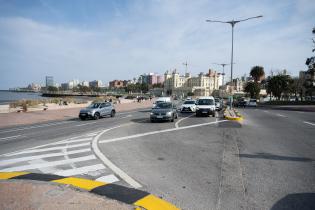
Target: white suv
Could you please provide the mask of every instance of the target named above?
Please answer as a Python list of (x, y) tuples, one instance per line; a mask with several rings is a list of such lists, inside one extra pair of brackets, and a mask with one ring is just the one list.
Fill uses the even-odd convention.
[(196, 102), (196, 116), (207, 115), (205, 116), (213, 115), (211, 116), (215, 117), (215, 102), (214, 97), (210, 96), (206, 96), (208, 97), (200, 97)]

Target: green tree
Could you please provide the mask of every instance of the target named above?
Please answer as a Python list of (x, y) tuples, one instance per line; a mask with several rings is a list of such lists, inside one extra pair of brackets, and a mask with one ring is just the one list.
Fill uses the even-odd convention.
[(188, 91), (187, 96), (194, 96), (194, 93), (193, 92), (189, 92)]
[(257, 98), (255, 99), (259, 98), (260, 89), (260, 85), (258, 83), (254, 82), (247, 82), (247, 84), (245, 86), (244, 90), (247, 94), (248, 92), (251, 98)]
[(265, 74), (264, 69), (262, 66), (256, 66), (252, 67), (252, 68), (250, 72), (250, 74), (253, 78), (255, 82), (259, 82), (260, 81), (264, 78)]
[(80, 85), (79, 87), (79, 91), (84, 93), (92, 91), (91, 90), (89, 87)]
[(58, 90), (58, 88), (54, 86), (49, 86), (47, 89), (48, 91), (53, 92), (57, 92)]
[(275, 76), (269, 77), (267, 81), (267, 92), (275, 96), (279, 101), (281, 98), (281, 96), (289, 90), (289, 86), (291, 81), (291, 79), (289, 75), (277, 75)]

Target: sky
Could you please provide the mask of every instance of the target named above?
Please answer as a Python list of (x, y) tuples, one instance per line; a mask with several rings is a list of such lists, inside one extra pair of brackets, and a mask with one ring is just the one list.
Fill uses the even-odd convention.
[[(256, 65), (263, 66), (267, 75), (272, 71), (285, 69), (293, 75), (298, 75), (299, 71), (308, 69), (305, 63), (306, 58), (312, 56), (312, 29), (315, 25), (315, 5), (313, 0), (281, 0), (253, 1), (229, 0), (214, 1), (198, 0), (194, 1), (188, 0), (63, 0), (0, 0), (0, 89), (26, 86), (31, 83), (45, 84), (45, 76), (49, 75), (54, 77), (55, 82), (62, 83), (75, 79), (91, 81), (97, 79), (101, 80), (105, 83), (115, 79), (132, 79), (143, 73), (155, 72), (163, 75), (166, 70), (177, 69), (181, 74), (185, 72), (184, 62), (188, 62), (188, 71), (195, 75), (201, 72), (207, 72), (209, 68), (222, 72), (222, 67), (212, 63), (229, 63), (231, 59), (231, 26), (227, 24), (205, 22), (206, 19), (227, 21), (240, 19), (260, 15), (264, 18), (254, 19), (237, 24), (234, 29), (234, 70), (233, 77), (248, 75), (252, 67)], [(225, 67), (225, 71), (228, 75), (231, 67)]]

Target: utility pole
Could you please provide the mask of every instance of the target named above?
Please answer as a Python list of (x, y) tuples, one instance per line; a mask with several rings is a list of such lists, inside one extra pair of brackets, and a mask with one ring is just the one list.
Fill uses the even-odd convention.
[(214, 64), (222, 66), (223, 70), (222, 72), (223, 78), (223, 86), (225, 84), (224, 77), (225, 77), (225, 73), (224, 70), (225, 66), (230, 65), (231, 64), (223, 63), (211, 63)]
[(238, 20), (225, 21), (215, 20), (205, 20), (208, 22), (215, 22), (229, 24), (232, 26), (232, 39), (231, 56), (231, 82), (233, 82), (233, 61), (234, 53), (233, 55), (234, 51), (234, 27), (237, 23), (245, 21), (256, 18), (260, 18), (264, 16), (261, 15), (259, 16), (257, 16), (244, 19)]
[(187, 60), (185, 63), (182, 64), (185, 65), (185, 75), (186, 77), (188, 62), (187, 64)]
[(230, 104), (230, 108), (232, 108), (233, 100), (233, 91), (234, 87), (233, 82), (233, 60), (234, 54), (233, 56), (234, 50), (234, 27), (237, 23), (245, 21), (256, 18), (260, 18), (263, 16), (261, 15), (259, 16), (257, 16), (244, 19), (238, 20), (225, 21), (215, 20), (205, 20), (208, 22), (216, 22), (221, 23), (230, 24), (232, 28), (232, 39), (231, 56), (231, 89)]

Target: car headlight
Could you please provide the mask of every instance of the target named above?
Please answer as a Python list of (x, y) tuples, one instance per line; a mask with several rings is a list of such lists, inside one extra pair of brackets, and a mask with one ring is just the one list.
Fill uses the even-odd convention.
[(93, 113), (89, 111), (90, 112), (86, 112), (90, 115)]
[(172, 114), (172, 112), (167, 112), (166, 115), (171, 116)]
[(154, 115), (153, 111), (152, 113), (151, 111), (150, 115)]
[(199, 107), (196, 107), (196, 110), (199, 110)]

